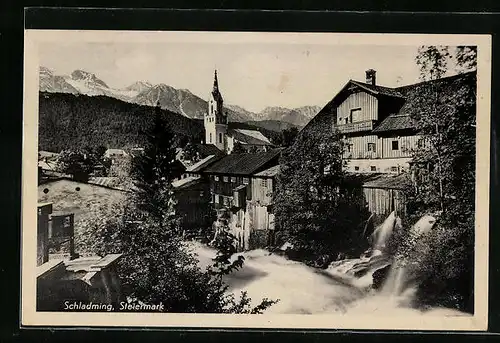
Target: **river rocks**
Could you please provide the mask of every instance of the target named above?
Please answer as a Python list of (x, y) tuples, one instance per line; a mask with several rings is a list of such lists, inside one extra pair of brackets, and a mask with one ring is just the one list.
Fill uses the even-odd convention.
[(387, 277), (390, 270), (391, 265), (386, 265), (386, 266), (377, 270), (373, 273), (373, 281), (372, 288), (376, 289), (380, 289), (382, 286)]

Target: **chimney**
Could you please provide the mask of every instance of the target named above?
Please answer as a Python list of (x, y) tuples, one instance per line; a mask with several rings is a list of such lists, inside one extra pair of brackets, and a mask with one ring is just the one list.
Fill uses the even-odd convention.
[(370, 70), (366, 70), (366, 82), (367, 84), (376, 85), (376, 71), (372, 69), (368, 69)]

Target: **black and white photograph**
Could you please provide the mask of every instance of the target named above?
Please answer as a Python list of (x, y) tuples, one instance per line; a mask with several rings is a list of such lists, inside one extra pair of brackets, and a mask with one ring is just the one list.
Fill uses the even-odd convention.
[(222, 32), (52, 31), (26, 30), (23, 169), (22, 288), (22, 322), (31, 325), (83, 325), (270, 328), (486, 330), (487, 318), (488, 215), (491, 46), (489, 35), (427, 35), (312, 33)]

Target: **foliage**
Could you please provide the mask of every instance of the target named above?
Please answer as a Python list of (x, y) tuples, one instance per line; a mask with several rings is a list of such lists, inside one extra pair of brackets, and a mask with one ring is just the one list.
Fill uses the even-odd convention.
[(154, 124), (151, 130), (147, 134), (147, 142), (144, 148), (144, 153), (134, 158), (132, 162), (132, 174), (137, 190), (135, 194), (135, 203), (138, 209), (147, 213), (155, 220), (161, 223), (172, 214), (173, 210), (167, 208), (173, 205), (173, 193), (171, 184), (174, 179), (180, 176), (182, 171), (176, 167), (176, 155), (175, 138), (164, 116), (159, 107), (157, 107), (154, 117)]
[(458, 46), (456, 49), (456, 56), (458, 71), (460, 72), (474, 70), (477, 68), (477, 46)]
[(292, 145), (299, 132), (299, 131), (297, 127), (291, 127), (289, 128), (283, 129), (280, 134), (279, 139), (276, 140), (275, 143), (276, 144), (283, 147), (288, 147)]
[(369, 216), (362, 197), (356, 189), (355, 185), (350, 184), (343, 169), (343, 163), (342, 156), (344, 147), (338, 132), (333, 131), (329, 125), (321, 125), (315, 125), (315, 131), (301, 132), (294, 144), (283, 152), (280, 162), (280, 170), (277, 177), (277, 187), (274, 199), (276, 224), (279, 234), (278, 240), (290, 242), (306, 259), (314, 259), (322, 255), (336, 256), (338, 252), (349, 252), (359, 246), (359, 241), (363, 228), (362, 221)]
[[(104, 96), (92, 96), (41, 92), (39, 98), (39, 150), (58, 152), (67, 149), (76, 149), (83, 146), (91, 146), (96, 147), (100, 145), (113, 148), (126, 148), (143, 146), (147, 140), (146, 134), (154, 124), (154, 116), (151, 115), (152, 107), (139, 105)], [(185, 137), (198, 137), (197, 141), (201, 141), (203, 130), (203, 123), (167, 110), (160, 110), (168, 120), (171, 129), (179, 139)]]
[(201, 158), (200, 157), (200, 153), (198, 147), (194, 142), (190, 141), (184, 147), (182, 151), (182, 156), (180, 157), (184, 160), (190, 161), (194, 163), (198, 162)]
[(80, 149), (76, 150), (65, 150), (60, 153), (57, 160), (57, 170), (63, 173), (72, 175), (75, 180), (82, 181), (88, 181), (89, 177), (97, 163), (96, 156), (88, 149)]
[(133, 181), (131, 178), (132, 167), (132, 163), (133, 159), (127, 156), (128, 157), (120, 157), (113, 159), (113, 160), (109, 168), (108, 176), (117, 178), (117, 185), (125, 189), (130, 189), (133, 185)]
[(213, 245), (218, 250), (213, 264), (204, 271), (198, 267), (196, 257), (185, 248), (175, 227), (177, 221), (173, 220), (162, 227), (145, 212), (139, 212), (133, 203), (129, 202), (121, 209), (116, 208), (114, 213), (95, 222), (82, 237), (85, 241), (87, 250), (102, 256), (111, 253), (122, 253), (123, 256), (119, 263), (119, 271), (124, 291), (129, 298), (152, 304), (162, 302), (166, 312), (191, 313), (260, 313), (278, 301), (265, 298), (257, 306), (251, 307), (251, 300), (244, 291), (238, 300), (234, 294), (228, 292), (228, 287), (225, 283), (223, 277), (228, 274), (243, 267), (243, 257), (231, 258), (236, 251), (234, 247), (234, 237), (227, 232), (227, 227), (221, 230)]
[(250, 146), (250, 148), (248, 150), (249, 153), (254, 153), (259, 152), (259, 148), (256, 146)]
[(230, 259), (235, 250), (229, 235), (220, 234), (215, 245), (218, 250), (213, 266), (206, 271), (202, 271), (195, 256), (190, 253), (182, 239), (180, 221), (174, 210), (175, 203), (170, 183), (178, 174), (175, 161), (175, 138), (158, 108), (154, 118), (154, 125), (147, 136), (148, 140), (143, 154), (133, 160), (131, 175), (135, 178), (137, 191), (124, 204), (122, 209), (117, 209), (115, 214), (95, 222), (85, 235), (86, 247), (93, 252), (102, 255), (110, 253), (120, 253), (124, 255), (119, 263), (119, 272), (124, 291), (129, 300), (149, 304), (163, 303), (166, 312), (191, 313), (259, 313), (274, 303), (265, 298), (255, 309), (250, 306), (250, 300), (244, 293), (239, 300), (227, 292), (228, 288), (223, 280), (223, 276), (241, 267), (243, 263), (241, 259), (231, 263)]
[[(415, 187), (408, 190), (408, 227), (424, 214), (437, 211), (441, 213), (438, 224), (427, 236), (421, 239), (427, 243), (429, 253), (414, 252), (411, 258), (418, 267), (416, 272), (423, 281), (420, 291), (427, 302), (434, 301), (449, 305), (450, 299), (460, 299), (457, 303), (460, 308), (471, 310), (470, 305), (471, 290), (470, 278), (473, 273), (475, 197), (475, 132), (476, 110), (476, 75), (469, 73), (457, 78), (430, 81), (430, 87), (424, 88), (416, 95), (422, 101), (430, 101), (432, 105), (429, 110), (412, 114), (422, 135), (422, 143), (419, 149), (413, 152)], [(423, 80), (431, 75), (443, 75), (443, 60), (450, 58), (448, 51), (434, 47), (422, 47), (416, 60), (421, 69)], [(476, 66), (469, 59), (474, 48), (464, 48), (455, 58), (462, 63), (461, 67)], [(416, 108), (430, 108), (417, 105)]]
[(420, 46), (417, 53), (416, 62), (420, 70), (420, 76), (423, 81), (439, 79), (452, 70), (458, 73), (468, 72), (477, 68), (477, 46), (458, 46), (453, 48), (448, 46)]
[(242, 268), (244, 264), (244, 258), (242, 255), (236, 256), (237, 250), (235, 244), (236, 238), (229, 231), (227, 219), (223, 217), (218, 219), (216, 223), (216, 234), (211, 244), (217, 251), (213, 265), (208, 267), (207, 271), (212, 277), (209, 285), (216, 290), (215, 294), (223, 294), (223, 301), (224, 305), (222, 310), (226, 313), (247, 314), (260, 314), (269, 307), (278, 302), (280, 300), (271, 300), (267, 298), (262, 299), (260, 304), (252, 308), (251, 301), (246, 292), (241, 292), (240, 299), (236, 300), (234, 294), (228, 292), (228, 287), (225, 283), (223, 277)]
[(231, 153), (236, 154), (245, 153), (247, 152), (240, 142), (235, 142), (234, 145), (233, 149)]

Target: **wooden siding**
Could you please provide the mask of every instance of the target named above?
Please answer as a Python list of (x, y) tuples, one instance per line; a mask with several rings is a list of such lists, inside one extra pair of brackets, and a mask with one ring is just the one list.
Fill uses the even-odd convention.
[(365, 92), (359, 92), (349, 95), (337, 108), (337, 125), (344, 124), (346, 123), (345, 119), (350, 117), (351, 110), (359, 108), (362, 110), (354, 113), (352, 120), (353, 123), (362, 121), (371, 120), (378, 120), (378, 107), (377, 98)]
[[(405, 158), (413, 156), (411, 150), (417, 148), (418, 141), (421, 136), (414, 135), (410, 136), (378, 137), (375, 135), (363, 135), (365, 136), (350, 137), (346, 138), (346, 144), (350, 144), (350, 150), (349, 152), (347, 146), (344, 153), (344, 158), (357, 159), (395, 158)], [(375, 143), (375, 151), (368, 151), (368, 143)], [(392, 150), (392, 141), (398, 141), (398, 150)]]
[(251, 183), (252, 193), (252, 200), (258, 202), (262, 205), (268, 205), (272, 203), (273, 180), (269, 178), (256, 178), (258, 177), (252, 179), (252, 185)]
[[(391, 158), (410, 157), (413, 155), (411, 150), (417, 148), (417, 144), (420, 136), (414, 135), (411, 136), (401, 136), (385, 137), (381, 138), (382, 142), (382, 158)], [(398, 144), (398, 149), (393, 151), (392, 146), (392, 142), (397, 140)]]
[(364, 195), (370, 212), (376, 215), (384, 218), (388, 216), (391, 212), (395, 210), (398, 215), (402, 216), (406, 213), (405, 206), (405, 194), (400, 190), (389, 189), (375, 188), (363, 188)]
[(243, 180), (246, 179), (250, 183), (252, 179), (236, 176), (210, 175), (210, 190), (213, 194), (217, 194), (232, 197), (234, 194), (234, 190), (239, 186), (244, 184)]
[(367, 120), (369, 121), (364, 121), (356, 122), (345, 124), (339, 124), (338, 127), (337, 127), (340, 133), (346, 133), (344, 134), (358, 132), (370, 131), (373, 129), (375, 121), (371, 120)]
[[(344, 158), (352, 158), (357, 159), (362, 158), (366, 159), (381, 158), (382, 156), (381, 142), (380, 142), (376, 135), (362, 135), (364, 136), (350, 137), (346, 139), (346, 144), (350, 144), (350, 151), (346, 150), (344, 154)], [(375, 151), (368, 151), (368, 143), (375, 144)]]

